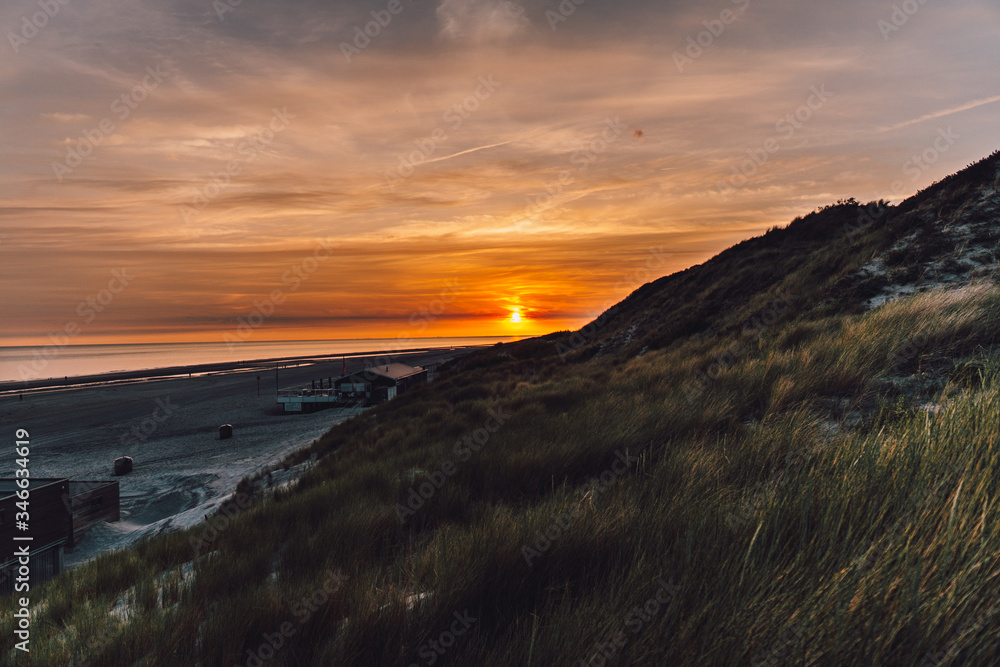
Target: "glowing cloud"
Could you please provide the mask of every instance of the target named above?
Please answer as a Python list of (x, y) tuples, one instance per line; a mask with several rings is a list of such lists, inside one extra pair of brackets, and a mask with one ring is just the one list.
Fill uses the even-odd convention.
[(441, 35), (451, 40), (481, 43), (504, 41), (524, 33), (529, 23), (523, 7), (507, 0), (442, 0), (437, 9), (437, 14), (441, 24)]

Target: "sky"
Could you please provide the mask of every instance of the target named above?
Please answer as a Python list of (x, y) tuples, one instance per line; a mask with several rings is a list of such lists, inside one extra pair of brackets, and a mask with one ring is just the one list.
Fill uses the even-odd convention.
[(9, 0), (0, 11), (0, 345), (541, 334), (580, 327), (646, 282), (704, 261), (731, 245), (841, 198), (900, 200), (1000, 147), (999, 4), (992, 0), (847, 0), (826, 3), (785, 0), (652, 1), (544, 0), (376, 0), (365, 2), (290, 0)]

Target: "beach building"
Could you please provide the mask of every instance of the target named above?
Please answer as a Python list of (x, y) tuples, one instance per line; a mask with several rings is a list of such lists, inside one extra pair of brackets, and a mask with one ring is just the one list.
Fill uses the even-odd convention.
[(404, 393), (407, 389), (417, 384), (427, 382), (427, 369), (420, 367), (412, 367), (397, 363), (371, 367), (363, 372), (350, 375), (334, 381), (334, 389), (345, 398), (359, 398), (363, 396), (377, 402), (393, 399), (398, 394)]
[[(17, 551), (26, 544), (29, 550), (30, 584), (34, 586), (50, 580), (62, 571), (64, 550), (77, 544), (85, 532), (102, 521), (117, 521), (120, 517), (119, 486), (117, 481), (74, 482), (64, 478), (55, 479), (29, 478), (28, 490), (27, 522), (18, 514), (23, 511), (17, 493), (20, 489), (16, 479), (0, 479), (0, 595), (8, 595), (14, 592), (20, 564)], [(16, 537), (31, 540), (15, 540)]]
[(427, 382), (428, 370), (421, 367), (413, 367), (397, 363), (372, 366), (365, 370), (329, 380), (325, 385), (321, 378), (318, 389), (315, 382), (308, 388), (278, 390), (277, 402), (283, 405), (286, 412), (306, 412), (338, 405), (363, 403), (369, 405), (389, 400), (418, 384)]
[(87, 531), (100, 523), (120, 521), (120, 490), (118, 481), (68, 481), (69, 500), (72, 524), (72, 531), (67, 546), (72, 547), (76, 545)]

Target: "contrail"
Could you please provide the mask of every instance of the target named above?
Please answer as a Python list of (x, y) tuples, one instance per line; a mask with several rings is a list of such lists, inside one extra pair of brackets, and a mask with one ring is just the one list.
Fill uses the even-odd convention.
[(426, 164), (449, 159), (482, 150), (505, 145), (512, 143), (512, 140), (503, 142), (477, 147), (461, 151), (453, 154), (432, 159), (425, 161), (424, 164)]
[(1000, 95), (967, 103), (960, 106), (942, 111), (929, 114), (907, 121), (892, 126), (881, 128), (880, 132), (892, 131), (929, 120), (943, 117), (971, 109), (984, 105), (1000, 101)]

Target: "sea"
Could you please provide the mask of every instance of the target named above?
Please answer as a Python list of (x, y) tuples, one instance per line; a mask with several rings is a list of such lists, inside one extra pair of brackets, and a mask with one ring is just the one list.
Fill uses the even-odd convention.
[(233, 347), (224, 342), (80, 345), (0, 346), (0, 382), (38, 380), (100, 374), (122, 371), (135, 371), (201, 364), (243, 362), (282, 358), (302, 358), (337, 355), (348, 357), (367, 353), (382, 354), (406, 349), (415, 351), (510, 342), (523, 338), (518, 336), (446, 337), (408, 339), (403, 347), (398, 339), (352, 339), (243, 342)]

